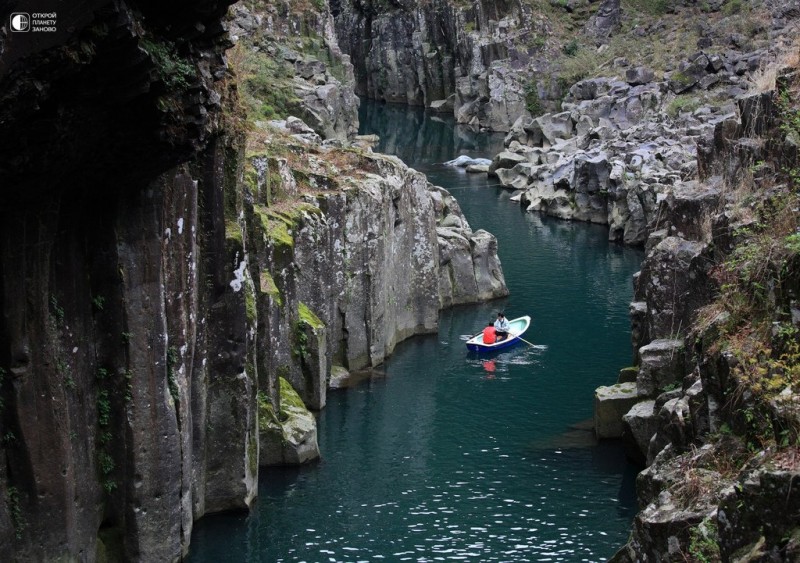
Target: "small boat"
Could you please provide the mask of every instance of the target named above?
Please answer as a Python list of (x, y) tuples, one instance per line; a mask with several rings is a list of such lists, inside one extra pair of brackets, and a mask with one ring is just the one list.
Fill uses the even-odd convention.
[(531, 320), (530, 316), (524, 316), (509, 321), (510, 330), (509, 335), (506, 339), (490, 344), (483, 344), (483, 333), (481, 332), (466, 342), (466, 346), (470, 351), (481, 352), (487, 352), (502, 349), (513, 345), (521, 340), (520, 336), (525, 333), (529, 327)]

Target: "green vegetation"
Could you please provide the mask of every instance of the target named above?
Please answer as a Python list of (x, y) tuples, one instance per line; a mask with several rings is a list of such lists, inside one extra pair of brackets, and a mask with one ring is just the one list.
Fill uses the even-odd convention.
[(294, 240), (290, 230), (294, 225), (294, 222), (264, 206), (260, 205), (254, 205), (253, 209), (259, 219), (267, 237), (271, 244), (276, 247), (294, 248)]
[(27, 523), (22, 513), (19, 490), (14, 486), (9, 486), (7, 490), (7, 507), (10, 518), (15, 531), (15, 537), (21, 540), (23, 531), (27, 527)]
[(187, 89), (195, 75), (195, 66), (189, 61), (178, 55), (175, 44), (165, 40), (155, 41), (149, 38), (140, 39), (140, 45), (148, 54), (155, 66), (158, 79), (170, 90), (177, 90), (182, 91)]
[(276, 304), (280, 307), (283, 305), (281, 294), (272, 276), (268, 271), (265, 270), (260, 273), (260, 291), (270, 296)]
[(724, 5), (722, 9), (723, 13), (727, 16), (730, 16), (741, 13), (744, 10), (748, 9), (748, 6), (745, 0), (728, 0)]
[(544, 110), (542, 106), (538, 91), (537, 81), (533, 80), (526, 84), (524, 92), (525, 96), (526, 108), (533, 118), (537, 117), (543, 114)]
[(305, 202), (292, 202), (288, 205), (269, 207), (262, 205), (254, 205), (253, 210), (259, 219), (267, 237), (271, 244), (276, 247), (293, 248), (294, 244), (293, 232), (299, 226), (303, 214), (321, 215), (322, 211), (315, 205)]
[(308, 337), (305, 331), (305, 323), (299, 321), (295, 324), (292, 336), (293, 345), (292, 350), (292, 354), (297, 358), (302, 360), (306, 358), (309, 352), (307, 347), (308, 343)]
[(97, 398), (98, 423), (102, 428), (109, 426), (111, 413), (111, 404), (108, 391), (106, 390), (99, 390)]
[(296, 111), (300, 100), (295, 96), (292, 82), (295, 70), (293, 65), (285, 61), (280, 57), (274, 57), (253, 48), (244, 46), (237, 46), (230, 58), (239, 78), (248, 121), (283, 118)]
[(260, 430), (267, 430), (279, 426), (289, 418), (291, 410), (307, 410), (305, 405), (300, 397), (286, 378), (278, 375), (278, 386), (280, 411), (276, 413), (271, 403), (269, 398), (263, 391), (259, 391), (257, 395), (257, 399), (259, 414), (259, 426)]
[(580, 48), (577, 39), (574, 38), (562, 47), (562, 52), (567, 56), (571, 57), (576, 56)]
[(243, 289), (244, 293), (246, 317), (248, 321), (251, 325), (257, 321), (257, 311), (255, 289), (251, 279), (249, 275), (246, 275)]
[(298, 320), (295, 324), (293, 335), (293, 345), (292, 352), (294, 356), (302, 360), (306, 358), (309, 352), (307, 347), (308, 343), (308, 335), (306, 331), (306, 327), (310, 327), (315, 332), (325, 326), (323, 322), (303, 303), (299, 301), (298, 306)]
[(298, 311), (300, 322), (304, 323), (315, 329), (323, 328), (325, 325), (304, 303), (300, 302), (298, 304)]
[(305, 405), (299, 395), (294, 389), (287, 379), (279, 376), (279, 387), (280, 397), (281, 413), (285, 415), (289, 409), (294, 409), (307, 410)]
[(623, 0), (621, 2), (623, 9), (648, 15), (658, 17), (663, 16), (667, 11), (669, 4), (669, 0)]
[(228, 219), (225, 224), (225, 230), (226, 240), (231, 240), (236, 242), (240, 247), (243, 243), (242, 229), (237, 221)]
[(674, 119), (683, 113), (691, 113), (698, 109), (702, 105), (702, 101), (697, 97), (685, 94), (683, 94), (675, 97), (668, 105), (666, 109), (667, 114)]
[[(111, 415), (112, 410), (111, 401), (108, 390), (104, 389), (99, 389), (97, 395), (97, 399), (96, 403), (98, 416), (98, 424), (100, 428), (98, 441), (100, 445), (97, 451), (97, 461), (100, 471), (103, 489), (110, 494), (117, 486), (115, 481), (111, 477), (115, 464), (113, 458), (107, 449), (110, 444), (112, 436), (110, 429)], [(103, 380), (107, 377), (107, 371), (101, 368), (98, 371), (98, 379)]]
[(717, 538), (718, 535), (716, 523), (708, 517), (697, 526), (690, 529), (690, 534), (689, 553), (691, 560), (697, 563), (712, 563), (720, 561), (720, 551)]
[(63, 325), (65, 313), (63, 308), (59, 306), (57, 298), (54, 295), (50, 297), (50, 311), (52, 316), (58, 325)]

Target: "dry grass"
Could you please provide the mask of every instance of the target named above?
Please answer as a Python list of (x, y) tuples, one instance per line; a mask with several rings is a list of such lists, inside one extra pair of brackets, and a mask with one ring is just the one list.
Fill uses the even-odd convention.
[(749, 78), (750, 85), (749, 92), (753, 94), (771, 91), (776, 88), (776, 79), (781, 69), (790, 68), (800, 68), (800, 37), (797, 37), (787, 49), (779, 54), (777, 58), (764, 65), (752, 74)]

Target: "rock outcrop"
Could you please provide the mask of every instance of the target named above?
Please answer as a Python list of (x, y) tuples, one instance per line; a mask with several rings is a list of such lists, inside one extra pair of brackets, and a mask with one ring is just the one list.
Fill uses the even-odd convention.
[[(694, 207), (695, 213), (673, 213), (673, 221), (682, 215), (688, 220), (673, 225), (676, 234), (690, 240), (695, 235), (690, 231), (716, 211), (707, 207), (719, 201), (718, 183), (709, 182), (699, 187), (686, 181), (695, 179), (699, 168), (697, 147), (720, 124), (736, 116), (735, 97), (744, 95), (762, 75), (760, 71), (792, 44), (797, 24), (786, 18), (782, 2), (768, 2), (759, 16), (743, 14), (740, 26), (750, 25), (751, 38), (762, 32), (765, 19), (774, 21), (769, 33), (771, 44), (756, 47), (752, 39), (735, 41), (724, 35), (732, 23), (723, 18), (703, 28), (696, 52), (684, 54), (680, 60), (662, 62), (659, 69), (629, 62), (626, 52), (601, 64), (609, 68), (605, 77), (583, 79), (571, 84), (559, 111), (535, 115), (522, 112), (505, 137), (506, 150), (496, 156), (489, 172), (495, 174), (502, 185), (525, 192), (520, 199), (523, 208), (565, 219), (608, 224), (610, 239), (633, 245), (649, 245), (649, 236), (659, 231), (660, 202), (668, 197), (673, 205)], [(607, 36), (620, 20), (619, 2), (609, 0), (601, 5), (586, 25), (599, 42), (608, 42)], [(651, 24), (648, 29), (633, 28), (633, 37), (625, 37), (631, 45), (650, 33), (664, 33), (664, 22)], [(722, 52), (715, 48), (728, 39), (734, 43)], [(610, 47), (606, 43), (597, 49), (600, 58)], [(706, 10), (715, 11), (720, 7), (707, 6)], [(701, 215), (697, 208), (706, 206)]]
[(640, 401), (623, 418), (633, 457), (648, 464), (636, 481), (640, 510), (629, 542), (612, 561), (664, 561), (684, 559), (716, 561), (796, 561), (799, 551), (795, 482), (800, 471), (797, 442), (799, 414), (797, 407), (798, 316), (791, 314), (798, 288), (797, 249), (791, 243), (797, 233), (797, 104), (789, 101), (799, 87), (795, 69), (777, 80), (778, 91), (753, 95), (738, 101), (740, 118), (722, 121), (700, 141), (698, 149), (700, 180), (677, 186), (658, 206), (658, 226), (647, 242), (648, 255), (636, 283), (636, 301), (631, 308), (638, 362), (637, 389)]
[(333, 19), (327, 2), (302, 6), (287, 1), (249, 4), (239, 3), (232, 7), (228, 18), (231, 38), (239, 43), (233, 55), (242, 58), (245, 64), (240, 65), (240, 72), (247, 74), (246, 89), (254, 98), (251, 110), (257, 118), (268, 119), (278, 114), (294, 115), (302, 120), (324, 139), (352, 140), (358, 130), (358, 100), (354, 92), (355, 81), (349, 56), (341, 52), (335, 35)]
[[(255, 291), (261, 318), (267, 319), (271, 352), (266, 368), (287, 378), (309, 407), (316, 409), (324, 407), (326, 383), (333, 365), (353, 370), (380, 365), (400, 341), (412, 335), (436, 331), (439, 309), (452, 305), (499, 297), (507, 294), (494, 236), (482, 230), (472, 232), (454, 197), (445, 190), (431, 185), (423, 175), (407, 167), (397, 158), (356, 150), (318, 147), (305, 166), (289, 173), (289, 178), (302, 177), (311, 169), (317, 172), (310, 178), (318, 188), (280, 204), (275, 211), (264, 205), (271, 194), (291, 191), (275, 172), (281, 168), (281, 161), (267, 155), (275, 153), (270, 144), (251, 154), (254, 227), (258, 233), (248, 254), (253, 278), (262, 277)], [(299, 141), (285, 135), (278, 142), (289, 151)], [(263, 165), (267, 167), (260, 180), (255, 171)], [(291, 346), (279, 346), (280, 341), (289, 339)], [(357, 179), (347, 175), (358, 172)]]
[(317, 426), (314, 416), (308, 409), (287, 380), (281, 377), (278, 382), (280, 397), (280, 411), (276, 413), (273, 409), (271, 402), (263, 395), (259, 396), (259, 435), (261, 455), (258, 462), (261, 466), (284, 465), (301, 465), (318, 459), (320, 454), (317, 438)]

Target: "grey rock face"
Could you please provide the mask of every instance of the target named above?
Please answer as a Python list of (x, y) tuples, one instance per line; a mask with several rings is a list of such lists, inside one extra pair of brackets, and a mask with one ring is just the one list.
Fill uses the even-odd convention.
[(666, 387), (681, 381), (684, 375), (684, 353), (682, 340), (657, 339), (639, 350), (640, 366), (636, 382), (639, 395), (652, 396)]
[[(273, 3), (257, 4), (235, 4), (229, 15), (229, 29), (233, 39), (244, 43), (244, 48), (260, 51), (279, 64), (286, 64), (294, 67), (294, 75), (291, 80), (291, 87), (297, 100), (297, 117), (324, 139), (351, 140), (358, 130), (358, 110), (359, 102), (354, 92), (355, 79), (350, 58), (340, 50), (335, 34), (333, 17), (326, 1), (320, 9), (307, 10), (300, 15), (286, 0)], [(310, 39), (309, 44), (296, 43), (296, 36), (300, 33)]]
[(657, 413), (655, 413), (655, 400), (650, 400), (635, 404), (622, 418), (625, 427), (623, 434), (630, 443), (635, 447), (636, 457), (637, 461), (642, 461), (646, 460), (651, 439), (657, 431), (658, 427)]
[(712, 285), (708, 276), (710, 252), (708, 245), (702, 242), (688, 241), (678, 237), (667, 237), (654, 248), (645, 261), (637, 283), (636, 294), (642, 297), (648, 307), (646, 317), (648, 335), (654, 339), (669, 338), (681, 333), (691, 326), (700, 307), (708, 301)]
[[(400, 341), (412, 335), (436, 330), (441, 307), (499, 297), (507, 294), (494, 236), (484, 231), (472, 232), (453, 195), (428, 183), (423, 175), (406, 167), (398, 158), (364, 152), (362, 165), (368, 172), (344, 190), (325, 192), (296, 201), (290, 209), (277, 214), (257, 203), (254, 210), (266, 223), (256, 222), (254, 229), (264, 229), (266, 244), (258, 250), (258, 267), (269, 272), (270, 281), (262, 286), (259, 302), (269, 322), (267, 340), (274, 343), (265, 362), (268, 373), (282, 373), (312, 410), (324, 406), (327, 383), (333, 364), (352, 370), (380, 365)], [(315, 327), (304, 335), (301, 345), (277, 346), (283, 339), (298, 343), (297, 328)], [(315, 334), (324, 334), (325, 346), (319, 345)], [(303, 322), (312, 313), (316, 320)], [(310, 314), (301, 314), (304, 306)]]
[(622, 420), (624, 414), (628, 412), (641, 399), (637, 394), (636, 383), (621, 383), (609, 386), (602, 386), (596, 389), (595, 394), (594, 421), (594, 430), (598, 439), (611, 438), (619, 438), (623, 436), (624, 428)]
[(498, 3), (481, 1), (470, 10), (446, 0), (415, 1), (389, 5), (372, 0), (361, 2), (342, 0), (335, 11), (336, 29), (340, 44), (355, 63), (356, 93), (370, 98), (430, 107), (437, 111), (453, 111), (458, 122), (504, 131), (525, 111), (525, 95), (518, 69), (527, 59), (527, 53), (521, 52), (514, 41), (515, 34), (534, 25), (524, 5), (516, 1)]

